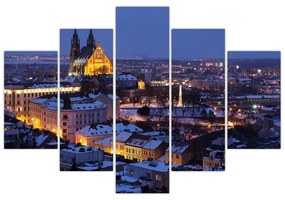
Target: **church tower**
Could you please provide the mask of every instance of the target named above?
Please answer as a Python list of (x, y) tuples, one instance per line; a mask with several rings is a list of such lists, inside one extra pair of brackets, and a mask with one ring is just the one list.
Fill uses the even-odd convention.
[(72, 64), (77, 56), (80, 54), (80, 41), (78, 37), (77, 31), (75, 28), (74, 31), (73, 36), (71, 42), (70, 58), (70, 64)]
[(92, 48), (94, 51), (96, 47), (96, 44), (95, 39), (91, 28), (89, 34), (87, 41), (87, 47)]

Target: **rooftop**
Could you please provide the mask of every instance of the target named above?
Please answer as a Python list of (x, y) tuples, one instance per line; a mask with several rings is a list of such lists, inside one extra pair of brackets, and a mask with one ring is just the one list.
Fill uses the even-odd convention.
[(154, 171), (163, 172), (169, 172), (169, 165), (166, 165), (166, 164), (162, 162), (150, 161), (143, 161), (145, 162), (132, 163), (128, 165), (133, 166), (141, 168), (150, 170)]

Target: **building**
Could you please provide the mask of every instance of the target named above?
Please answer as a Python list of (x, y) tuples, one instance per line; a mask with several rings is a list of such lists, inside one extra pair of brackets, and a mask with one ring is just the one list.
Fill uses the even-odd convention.
[[(111, 94), (105, 94), (101, 93), (95, 94), (90, 93), (89, 96), (91, 98), (95, 100), (97, 100), (103, 102), (107, 105), (107, 118), (108, 120), (112, 120), (113, 118), (113, 100), (114, 96)], [(116, 119), (118, 119), (120, 114), (120, 101), (118, 96), (116, 96)]]
[(191, 87), (196, 88), (200, 90), (206, 90), (219, 91), (223, 91), (224, 89), (224, 84), (225, 84), (223, 79), (218, 79), (219, 78), (215, 79), (195, 79), (191, 80)]
[[(97, 101), (87, 96), (80, 96), (70, 95), (66, 94), (61, 96), (60, 105), (60, 137), (71, 142), (75, 142), (75, 133), (81, 129), (94, 123), (102, 123), (106, 122), (107, 118), (107, 105), (101, 102), (102, 101)], [(41, 129), (48, 130), (52, 132), (57, 133), (57, 99), (51, 95), (47, 97), (42, 97), (31, 101), (29, 105), (29, 113), (30, 123), (35, 127)]]
[(127, 132), (122, 132), (116, 135), (116, 154), (119, 155), (126, 157), (125, 156), (125, 144), (127, 140), (131, 137), (133, 133)]
[(138, 87), (138, 81), (137, 77), (136, 77), (133, 75), (129, 73), (123, 73), (121, 74), (117, 74), (116, 79), (116, 87), (120, 89), (128, 90), (137, 89)]
[[(75, 132), (75, 143), (80, 143), (81, 145), (88, 146), (100, 146), (98, 143), (98, 141), (102, 141), (104, 139), (109, 138), (113, 136), (113, 126), (108, 124), (94, 124), (87, 126)], [(110, 141), (109, 144), (110, 146)]]
[(156, 160), (165, 153), (166, 146), (164, 142), (160, 140), (151, 140), (143, 146), (142, 151), (142, 160), (147, 160), (149, 159)]
[(112, 139), (113, 141), (113, 136), (109, 137), (108, 137), (101, 140), (95, 141), (94, 147), (98, 149), (102, 150), (106, 153), (111, 154), (113, 154), (113, 144)]
[(224, 146), (217, 145), (213, 145), (208, 148), (207, 149), (207, 155), (203, 157), (203, 171), (223, 171), (225, 168), (225, 155)]
[[(188, 163), (191, 159), (191, 157), (187, 151), (189, 149), (190, 145), (188, 144), (181, 145), (177, 145), (173, 144), (172, 147), (172, 155), (171, 153), (172, 159), (172, 164), (175, 165), (184, 165)], [(169, 147), (166, 151), (166, 158), (165, 162), (168, 163), (169, 163)]]
[(68, 75), (71, 76), (79, 76), (83, 75), (87, 76), (91, 76), (103, 74), (112, 74), (112, 63), (105, 53), (99, 41), (96, 43), (94, 36), (91, 29), (88, 37), (86, 46), (85, 46), (80, 49), (80, 41), (78, 37), (77, 31), (75, 28), (74, 33), (71, 42), (70, 59), (70, 63)]
[[(34, 99), (38, 98), (45, 95), (57, 95), (58, 91), (58, 87), (57, 83), (54, 83), (40, 82), (38, 83), (23, 83), (9, 84), (5, 85), (4, 94), (5, 104), (5, 108), (15, 113), (16, 113), (17, 120), (18, 119), (26, 123), (29, 123), (29, 118), (28, 114), (29, 110), (29, 102)], [(60, 92), (61, 94), (72, 93), (80, 91), (80, 87), (78, 86), (74, 86), (69, 83), (63, 82), (61, 83)]]
[(253, 104), (260, 104), (264, 105), (265, 104), (276, 105), (280, 105), (280, 95), (276, 94), (278, 95), (252, 95), (240, 96), (236, 96), (231, 99), (231, 101), (235, 101), (239, 102), (242, 101), (249, 102)]
[(133, 134), (133, 135), (130, 139), (126, 141), (125, 146), (125, 158), (129, 160), (133, 160), (142, 161), (143, 159), (142, 153), (143, 154), (142, 150), (144, 145), (148, 143), (152, 138), (153, 137), (136, 134)]
[(60, 168), (62, 171), (71, 170), (77, 166), (86, 163), (97, 163), (102, 165), (104, 158), (104, 152), (101, 150), (94, 148), (90, 147), (80, 146), (69, 145), (69, 146), (60, 150)]
[(140, 180), (141, 180), (142, 184), (142, 186), (149, 186), (150, 189), (159, 189), (166, 188), (166, 190), (169, 190), (169, 166), (162, 162), (150, 161), (142, 161), (144, 162), (132, 163), (128, 165), (127, 166), (127, 176)]

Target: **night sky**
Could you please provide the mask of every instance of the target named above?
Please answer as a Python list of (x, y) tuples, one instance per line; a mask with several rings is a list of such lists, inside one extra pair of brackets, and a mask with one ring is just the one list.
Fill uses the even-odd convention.
[(132, 58), (138, 57), (159, 58), (169, 58), (169, 7), (118, 7), (116, 10), (116, 53), (117, 57)]
[(280, 51), (229, 51), (228, 54), (228, 59), (280, 59)]
[[(112, 29), (92, 29), (95, 40), (97, 44), (98, 40), (100, 41), (102, 47), (109, 58), (113, 58), (113, 33)], [(70, 55), (71, 41), (74, 31), (74, 29), (61, 29), (60, 32), (60, 55), (63, 56), (68, 56)], [(90, 31), (90, 29), (77, 29), (78, 37), (79, 35), (80, 45), (80, 49), (84, 46), (86, 46), (87, 39)]]
[(175, 59), (224, 59), (225, 55), (225, 33), (224, 29), (173, 29), (172, 32), (172, 58)]
[(57, 56), (57, 52), (55, 51), (5, 51), (4, 54), (6, 56), (55, 56), (55, 57)]

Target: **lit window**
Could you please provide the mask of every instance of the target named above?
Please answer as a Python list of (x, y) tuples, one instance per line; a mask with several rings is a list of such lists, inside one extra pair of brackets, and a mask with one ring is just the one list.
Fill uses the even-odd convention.
[(155, 179), (157, 181), (162, 181), (162, 179), (161, 175), (156, 174)]

